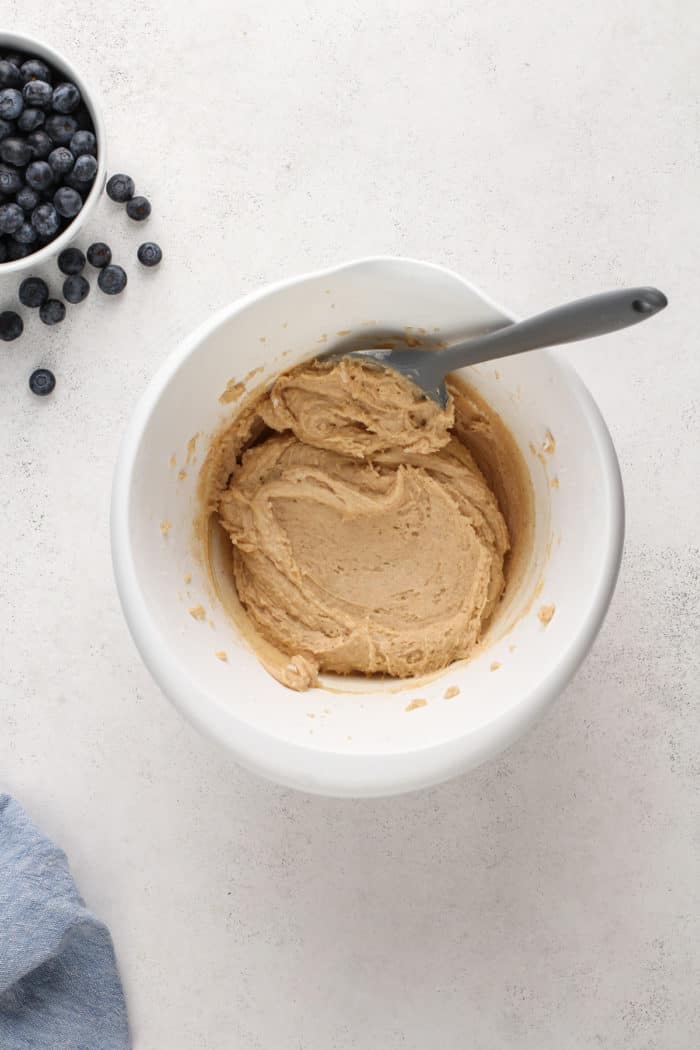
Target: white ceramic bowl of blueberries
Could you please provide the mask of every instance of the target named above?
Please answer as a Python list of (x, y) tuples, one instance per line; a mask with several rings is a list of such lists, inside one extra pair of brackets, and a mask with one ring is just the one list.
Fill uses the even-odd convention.
[[(66, 315), (66, 303), (82, 303), (91, 287), (83, 271), (87, 262), (98, 272), (97, 285), (105, 295), (118, 295), (125, 289), (128, 277), (123, 267), (113, 262), (108, 244), (96, 241), (84, 253), (73, 243), (96, 206), (106, 183), (109, 198), (124, 206), (129, 218), (139, 223), (148, 218), (152, 207), (147, 198), (135, 194), (135, 184), (128, 175), (115, 174), (106, 182), (105, 130), (100, 108), (92, 90), (68, 60), (45, 43), (20, 34), (0, 33), (0, 280), (30, 268), (35, 271), (56, 256), (62, 282), (62, 298), (52, 298), (46, 281), (38, 275), (25, 276), (17, 289), (20, 306), (36, 311), (45, 325), (59, 324)], [(21, 337), (25, 323), (16, 309), (0, 310), (0, 340), (9, 342)], [(34, 394), (47, 395), (54, 390), (55, 378), (46, 368), (33, 371), (29, 384)], [(143, 242), (136, 255), (144, 267), (158, 266), (163, 255), (157, 243)]]
[(75, 68), (64, 56), (40, 41), (20, 34), (0, 33), (0, 277), (41, 265), (60, 252), (77, 236), (98, 202), (106, 179), (105, 126), (95, 94)]

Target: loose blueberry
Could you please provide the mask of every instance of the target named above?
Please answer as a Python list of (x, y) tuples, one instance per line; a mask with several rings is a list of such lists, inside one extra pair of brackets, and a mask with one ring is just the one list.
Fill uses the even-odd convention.
[(97, 144), (95, 135), (91, 131), (82, 129), (75, 132), (70, 142), (70, 150), (75, 158), (85, 154), (96, 156)]
[(5, 311), (0, 314), (0, 339), (7, 342), (17, 339), (23, 333), (23, 323), (21, 318), (15, 311)]
[(138, 260), (146, 267), (155, 267), (162, 261), (162, 251), (159, 245), (154, 242), (145, 242), (139, 246), (137, 253)]
[(48, 162), (44, 160), (34, 161), (28, 165), (25, 174), (26, 183), (32, 188), (38, 191), (46, 190), (53, 185), (54, 179), (52, 170)]
[(54, 113), (45, 120), (45, 130), (54, 143), (58, 145), (67, 145), (77, 130), (77, 125), (75, 120), (70, 116), (64, 115), (60, 113)]
[(78, 155), (71, 173), (75, 180), (83, 182), (91, 182), (95, 177), (97, 170), (97, 162), (94, 156), (88, 154)]
[(63, 250), (58, 257), (58, 266), (62, 273), (69, 275), (75, 275), (81, 273), (84, 268), (86, 260), (84, 253), (79, 249), (75, 247), (70, 247)]
[(5, 88), (0, 93), (0, 118), (7, 120), (16, 120), (20, 115), (24, 107), (23, 97), (20, 91), (15, 88)]
[(34, 159), (39, 160), (46, 159), (50, 153), (54, 148), (54, 144), (43, 128), (34, 131), (27, 135), (26, 142), (32, 147)]
[(15, 126), (14, 122), (5, 120), (0, 118), (0, 141), (13, 134), (15, 130)]
[(49, 153), (47, 160), (49, 165), (56, 176), (64, 175), (71, 171), (73, 167), (75, 159), (71, 150), (64, 146), (58, 146)]
[(60, 227), (60, 221), (59, 216), (54, 206), (48, 203), (42, 203), (32, 213), (31, 220), (32, 224), (39, 236), (50, 238), (54, 236), (58, 231)]
[(89, 293), (90, 289), (89, 281), (82, 275), (78, 274), (67, 277), (63, 285), (63, 296), (70, 304), (77, 304), (83, 301)]
[(87, 252), (87, 261), (95, 268), (101, 269), (107, 266), (111, 261), (112, 255), (111, 250), (107, 244), (103, 242), (95, 242), (88, 247)]
[(26, 84), (31, 81), (44, 81), (50, 83), (52, 76), (49, 68), (43, 61), (33, 58), (23, 62), (20, 68), (22, 82)]
[(50, 395), (56, 387), (56, 380), (54, 374), (48, 369), (41, 368), (35, 370), (31, 375), (29, 379), (29, 386), (31, 391), (36, 395), (41, 397)]
[(62, 301), (54, 299), (48, 299), (40, 308), (39, 317), (43, 323), (50, 326), (60, 323), (64, 319), (66, 311), (65, 305)]
[(18, 120), (17, 125), (19, 130), (26, 133), (30, 132), (43, 125), (45, 118), (45, 113), (41, 110), (37, 108), (25, 108)]
[(41, 368), (35, 370), (31, 375), (29, 379), (29, 386), (31, 391), (36, 395), (41, 397), (50, 395), (56, 387), (56, 380), (54, 374), (48, 369)]
[(80, 105), (81, 99), (80, 93), (76, 85), (69, 83), (61, 83), (54, 89), (52, 103), (53, 108), (57, 113), (66, 114), (70, 114)]
[(23, 186), (16, 195), (16, 203), (25, 211), (32, 211), (39, 203), (39, 195), (34, 189), (29, 186)]
[(34, 276), (23, 279), (19, 287), (19, 299), (22, 305), (31, 308), (39, 308), (49, 299), (49, 290), (47, 284), (43, 279)]
[(105, 267), (100, 272), (98, 278), (98, 284), (100, 288), (105, 294), (114, 295), (121, 293), (127, 285), (127, 277), (126, 273), (122, 267), (117, 265), (112, 264)]
[(107, 195), (114, 201), (120, 203), (125, 203), (133, 197), (135, 189), (134, 179), (124, 174), (114, 174), (108, 181), (106, 187)]
[(0, 164), (0, 194), (7, 196), (13, 196), (22, 188), (22, 180), (19, 174), (15, 168)]
[(17, 203), (7, 203), (0, 206), (0, 232), (11, 234), (18, 230), (24, 221), (24, 214), (22, 209)]
[(4, 139), (0, 143), (0, 158), (7, 163), (17, 167), (21, 167), (29, 163), (33, 156), (33, 152), (31, 148), (23, 138), (11, 136)]
[(38, 233), (30, 221), (23, 221), (13, 235), (15, 242), (24, 246), (28, 247), (36, 242), (38, 238)]
[(52, 97), (53, 93), (51, 86), (45, 81), (36, 79), (27, 82), (22, 90), (25, 107), (37, 108), (42, 110), (46, 110), (51, 108)]
[(0, 88), (11, 87), (17, 88), (21, 86), (22, 82), (19, 68), (12, 62), (7, 59), (0, 60)]
[(18, 242), (14, 237), (8, 241), (7, 250), (8, 260), (18, 260), (26, 257), (32, 253), (34, 249), (30, 245)]
[(126, 209), (128, 216), (135, 221), (142, 221), (148, 218), (151, 212), (151, 205), (147, 198), (140, 196), (136, 196), (127, 202)]
[(71, 219), (75, 217), (81, 209), (83, 204), (82, 198), (76, 190), (63, 186), (58, 189), (55, 194), (53, 200), (57, 213), (65, 218)]

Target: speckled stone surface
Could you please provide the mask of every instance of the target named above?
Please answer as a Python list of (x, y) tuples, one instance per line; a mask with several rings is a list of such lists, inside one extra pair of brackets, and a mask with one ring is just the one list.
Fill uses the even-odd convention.
[[(687, 1050), (700, 1044), (700, 842), (698, 402), (700, 379), (696, 308), (700, 254), (697, 5), (691, 0), (567, 4), (549, 0), (476, 5), (446, 0), (373, 0), (170, 3), (104, 0), (97, 15), (73, 0), (33, 7), (8, 0), (3, 22), (43, 36), (70, 55), (103, 95), (112, 170), (127, 170), (154, 204), (153, 217), (139, 228), (105, 199), (88, 234), (108, 241), (131, 279), (120, 301), (93, 293), (52, 331), (30, 316), (21, 342), (0, 346), (0, 603), (0, 780), (66, 850), (88, 904), (112, 929), (125, 983), (137, 1050), (453, 1050)], [(216, 308), (268, 280), (378, 251), (445, 262), (521, 314), (611, 286), (652, 282), (666, 290), (672, 307), (649, 325), (569, 351), (607, 416), (620, 456), (627, 492), (628, 538), (621, 578), (608, 620), (586, 665), (544, 721), (503, 757), (449, 785), (397, 800), (349, 803), (308, 798), (253, 779), (183, 723), (153, 685), (126, 631), (113, 585), (107, 537), (110, 476), (124, 422), (148, 379), (178, 339)], [(26, 378), (37, 364), (55, 368), (59, 386), (45, 403), (29, 395)], [(135, 249), (144, 238), (163, 243), (161, 271), (139, 272)], [(0, 280), (2, 309), (12, 301), (16, 283)]]

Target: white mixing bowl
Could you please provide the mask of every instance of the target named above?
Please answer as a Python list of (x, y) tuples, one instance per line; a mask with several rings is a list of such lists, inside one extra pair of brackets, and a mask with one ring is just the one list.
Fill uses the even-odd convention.
[[(602, 622), (616, 582), (624, 531), (623, 493), (615, 451), (601, 415), (576, 373), (557, 356), (541, 351), (469, 370), (469, 381), (501, 415), (525, 455), (535, 494), (536, 528), (530, 569), (493, 623), (480, 654), (422, 682), (323, 678), (321, 687), (302, 694), (285, 689), (265, 671), (211, 589), (191, 527), (198, 512), (197, 477), (210, 437), (237, 408), (218, 399), (227, 384), (263, 367), (255, 384), (343, 339), (359, 337), (373, 330), (424, 329), (448, 340), (502, 323), (508, 315), (456, 274), (437, 266), (401, 258), (370, 258), (266, 287), (220, 311), (176, 349), (145, 391), (124, 436), (114, 479), (111, 528), (115, 574), (126, 618), (143, 659), (167, 696), (193, 724), (225, 746), (244, 766), (281, 783), (312, 792), (341, 796), (385, 796), (437, 783), (477, 765), (513, 742), (559, 694), (587, 653)], [(554, 615), (546, 626), (538, 614), (543, 606), (554, 606)], [(206, 618), (194, 619), (189, 610), (201, 605)], [(453, 699), (444, 699), (451, 686), (460, 691)]]

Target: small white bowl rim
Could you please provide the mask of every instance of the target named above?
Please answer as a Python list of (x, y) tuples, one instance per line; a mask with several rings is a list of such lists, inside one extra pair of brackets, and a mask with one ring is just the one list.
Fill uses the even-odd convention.
[(383, 753), (343, 752), (297, 745), (239, 719), (231, 708), (226, 721), (236, 730), (223, 739), (197, 698), (200, 688), (179, 664), (175, 673), (169, 644), (151, 616), (139, 582), (129, 538), (130, 492), (132, 471), (146, 427), (163, 391), (184, 362), (212, 332), (249, 306), (286, 288), (311, 279), (326, 278), (353, 268), (384, 264), (404, 264), (433, 270), (456, 280), (505, 316), (517, 319), (472, 283), (445, 266), (402, 256), (369, 256), (265, 285), (220, 309), (180, 342), (151, 379), (128, 423), (120, 447), (113, 480), (111, 507), (111, 540), (114, 574), (125, 618), (144, 663), (168, 699), (202, 733), (227, 748), (242, 766), (281, 784), (311, 792), (340, 797), (377, 797), (397, 794), (437, 784), (473, 767), (510, 744), (563, 690), (587, 654), (603, 622), (616, 585), (624, 542), (624, 497), (619, 464), (613, 443), (599, 408), (577, 372), (568, 363), (546, 351), (551, 367), (563, 374), (587, 422), (602, 463), (610, 520), (595, 589), (584, 622), (563, 648), (552, 668), (526, 693), (516, 695), (512, 703), (483, 725), (472, 725), (456, 737), (422, 748)]
[(92, 188), (79, 213), (60, 235), (37, 251), (23, 258), (0, 263), (0, 279), (25, 270), (42, 266), (58, 254), (74, 240), (89, 218), (101, 196), (106, 178), (107, 167), (105, 126), (97, 94), (85, 81), (81, 74), (63, 54), (41, 40), (22, 33), (0, 31), (0, 47), (4, 50), (16, 50), (35, 54), (54, 65), (76, 83), (92, 117), (97, 141), (97, 156), (98, 168)]

